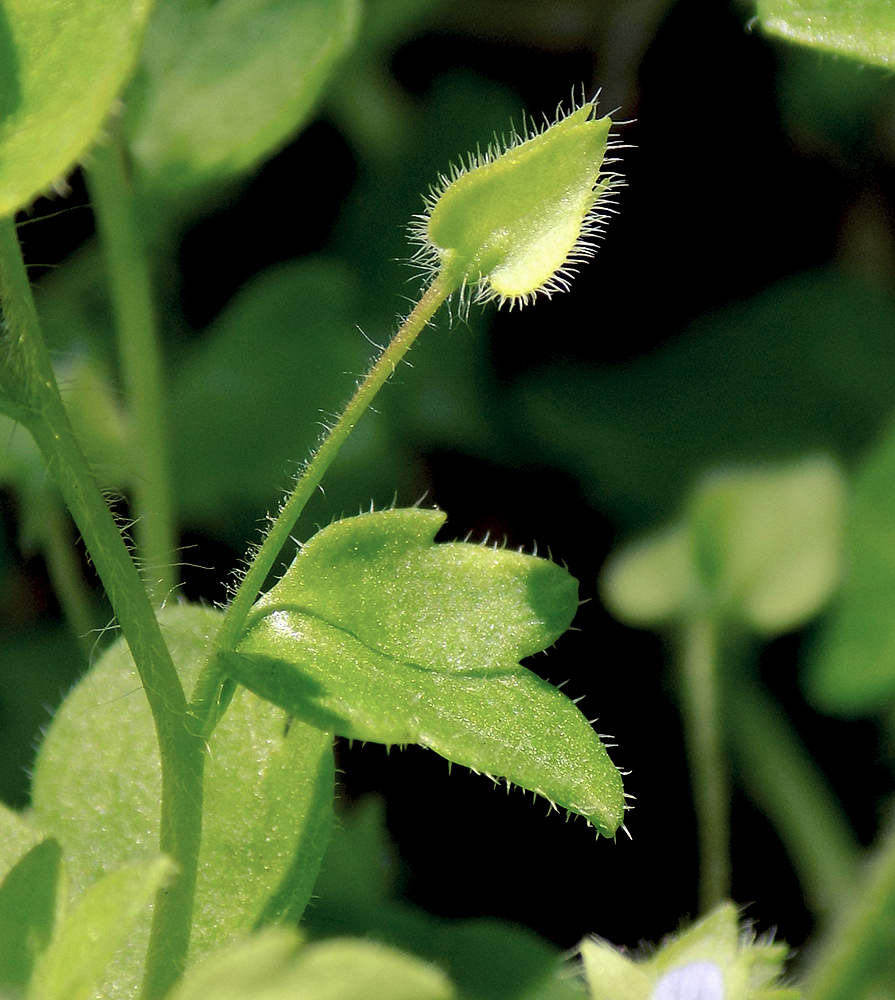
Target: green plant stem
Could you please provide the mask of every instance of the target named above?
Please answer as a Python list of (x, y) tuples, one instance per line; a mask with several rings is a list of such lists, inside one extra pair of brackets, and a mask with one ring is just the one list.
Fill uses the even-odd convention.
[(725, 717), (732, 749), (738, 761), (738, 770), (755, 802), (772, 822), (794, 863), (806, 900), (815, 914), (828, 917), (837, 911), (852, 892), (858, 877), (860, 850), (847, 821), (821, 773), (778, 706), (753, 683), (737, 680), (729, 685), (724, 700), (730, 708)]
[(46, 351), (12, 218), (0, 219), (0, 293), (4, 322), (4, 363), (0, 368), (0, 406), (26, 426), (33, 436), (85, 542), (136, 664), (153, 716), (159, 744), (162, 778), (160, 849), (176, 862), (179, 872), (173, 883), (159, 894), (154, 911), (144, 993), (147, 1000), (160, 999), (182, 972), (188, 948), (201, 828), (202, 788), (204, 742), (191, 730), (184, 693), (146, 591), (110, 511), (88, 467), (65, 410)]
[(149, 269), (121, 144), (114, 140), (96, 145), (86, 174), (106, 260), (118, 342), (119, 361), (130, 410), (133, 448), (139, 473), (132, 494), (137, 550), (150, 593), (157, 605), (167, 598), (176, 583), (174, 558), (178, 548), (175, 532), (167, 448), (167, 429), (162, 366), (158, 342)]
[(872, 853), (872, 858), (850, 896), (839, 902), (840, 919), (833, 923), (812, 955), (813, 960), (806, 974), (805, 993), (806, 1000), (852, 1000), (869, 995), (871, 986), (884, 968), (891, 968), (893, 949), (893, 927), (895, 923), (895, 825), (891, 826)]
[[(453, 280), (439, 273), (360, 383), (339, 417), (329, 430), (298, 478), (295, 487), (282, 506), (267, 535), (251, 562), (226, 613), (217, 638), (217, 651), (229, 651), (235, 647), (249, 612), (281, 551), (288, 541), (297, 520), (344, 443), (381, 388), (394, 372), (419, 334), (447, 298), (457, 287)], [(192, 707), (206, 736), (216, 723), (218, 712), (217, 696), (220, 683), (219, 669), (212, 658), (202, 671), (193, 696)]]
[(729, 838), (729, 785), (721, 735), (718, 684), (719, 622), (707, 614), (696, 616), (685, 624), (679, 667), (680, 700), (698, 831), (700, 868), (698, 897), (700, 912), (704, 914), (729, 897), (730, 887)]

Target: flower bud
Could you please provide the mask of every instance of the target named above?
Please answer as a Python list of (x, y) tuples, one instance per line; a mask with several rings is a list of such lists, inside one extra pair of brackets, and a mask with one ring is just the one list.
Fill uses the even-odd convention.
[(619, 181), (618, 175), (603, 172), (612, 123), (608, 116), (595, 118), (596, 100), (586, 102), (540, 131), (532, 129), (470, 158), (467, 164), (455, 169), (427, 199), (427, 211), (414, 222), (413, 234), (421, 245), (415, 260), (427, 270), (438, 270), (451, 287), (464, 293), (471, 289), (476, 300), (520, 305), (533, 301), (538, 293), (549, 295), (566, 288), (578, 262), (592, 255), (605, 214), (606, 194)]

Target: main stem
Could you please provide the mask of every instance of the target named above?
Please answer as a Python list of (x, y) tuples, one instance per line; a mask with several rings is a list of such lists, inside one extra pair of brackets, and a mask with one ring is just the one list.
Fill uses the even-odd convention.
[(0, 406), (30, 430), (85, 542), (137, 667), (151, 709), (159, 745), (162, 785), (160, 849), (174, 860), (180, 871), (173, 883), (158, 895), (154, 912), (144, 991), (147, 1000), (162, 997), (182, 973), (188, 949), (201, 828), (203, 759), (204, 742), (191, 731), (185, 696), (143, 583), (111, 514), (90, 471), (63, 405), (43, 339), (12, 218), (0, 219), (0, 295), (6, 327), (3, 338), (4, 362), (0, 370)]
[(113, 139), (94, 148), (87, 177), (103, 246), (114, 313), (121, 370), (132, 419), (133, 446), (140, 475), (133, 487), (134, 533), (145, 579), (156, 605), (168, 597), (176, 582), (174, 559), (177, 549), (166, 446), (168, 441), (162, 367), (155, 320), (155, 306), (145, 249), (136, 217), (134, 201), (121, 145)]
[(698, 615), (685, 625), (680, 667), (681, 705), (699, 839), (699, 909), (703, 915), (729, 896), (730, 886), (729, 843), (730, 839), (729, 788), (722, 743), (718, 691), (718, 622), (710, 615)]
[[(356, 389), (354, 394), (305, 467), (253, 559), (227, 611), (217, 638), (217, 650), (226, 651), (234, 648), (249, 612), (277, 558), (288, 541), (297, 520), (344, 443), (381, 388), (394, 372), (419, 334), (446, 299), (456, 289), (456, 283), (441, 272), (433, 281)], [(215, 665), (211, 661), (201, 674), (193, 699), (193, 710), (201, 721), (206, 732), (216, 723), (214, 699), (220, 682)]]

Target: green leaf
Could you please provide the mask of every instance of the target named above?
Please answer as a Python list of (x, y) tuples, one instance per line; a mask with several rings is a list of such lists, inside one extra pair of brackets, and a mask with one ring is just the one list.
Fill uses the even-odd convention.
[(450, 1000), (456, 995), (442, 972), (414, 957), (370, 941), (336, 940), (299, 947), (295, 933), (284, 929), (272, 929), (233, 945), (210, 957), (189, 972), (168, 1000), (293, 1000), (418, 1000)]
[(43, 838), (43, 834), (31, 821), (24, 819), (22, 815), (0, 802), (0, 878), (4, 877), (23, 856)]
[(708, 611), (732, 616), (767, 636), (794, 629), (815, 615), (837, 587), (843, 573), (844, 483), (835, 463), (821, 456), (784, 466), (762, 466), (728, 469), (704, 477), (691, 498), (683, 522), (624, 549), (607, 563), (602, 582), (603, 594), (614, 615), (633, 625), (652, 626)]
[(212, 4), (162, 0), (148, 30), (141, 71), (136, 80), (126, 125), (132, 152), (150, 186), (177, 189), (242, 173), (286, 143), (308, 118), (339, 59), (354, 39), (359, 15), (358, 0), (221, 0)]
[(8, 874), (0, 887), (0, 987), (25, 987), (30, 979), (36, 958), (45, 950), (51, 939), (56, 918), (58, 890), (61, 872), (61, 849), (58, 842), (50, 838), (38, 844), (28, 852)]
[(151, 5), (150, 0), (5, 0), (0, 11), (0, 216), (11, 215), (64, 177), (97, 136), (113, 101), (131, 73)]
[(623, 819), (622, 781), (598, 737), (571, 701), (517, 661), (551, 644), (570, 624), (577, 607), (577, 585), (559, 566), (531, 556), (464, 543), (432, 543), (446, 515), (438, 511), (414, 509), (377, 512), (333, 523), (307, 543), (281, 581), (255, 605), (236, 653), (227, 655), (224, 668), (241, 683), (302, 719), (346, 737), (392, 744), (420, 743), (453, 761), (530, 789), (588, 819), (604, 834), (611, 837)]
[[(336, 412), (353, 389), (354, 374), (368, 366), (368, 345), (349, 317), (359, 294), (345, 269), (323, 260), (304, 260), (270, 268), (239, 290), (190, 356), (183, 359), (173, 372), (171, 425), (176, 429), (172, 461), (181, 507), (187, 517), (222, 519), (222, 513), (250, 511), (254, 519), (258, 510), (274, 506), (281, 495), (287, 472), (297, 459), (309, 454), (319, 436), (320, 412)], [(333, 473), (353, 477), (369, 467), (393, 471), (395, 463), (380, 430), (366, 419)], [(258, 347), (258, 330), (264, 330), (264, 349)]]
[(890, 0), (761, 0), (757, 2), (758, 16), (765, 30), (798, 43), (859, 59), (863, 62), (887, 66), (895, 65), (895, 21)]
[(151, 860), (118, 868), (93, 885), (79, 900), (74, 908), (64, 919), (50, 945), (37, 962), (27, 995), (29, 1000), (91, 1000), (102, 981), (106, 968), (119, 946), (127, 940), (141, 913), (146, 912), (157, 892), (173, 874), (173, 863), (161, 855)]
[(895, 605), (895, 514), (892, 507), (892, 497), (895, 492), (895, 427), (890, 429), (855, 481), (849, 515), (848, 532), (849, 571), (836, 605), (809, 660), (805, 680), (809, 696), (822, 709), (850, 715), (863, 715), (888, 707), (895, 695), (895, 633), (892, 610)]
[[(309, 897), (329, 832), (334, 777), (330, 736), (296, 721), (287, 727), (282, 711), (244, 691), (238, 693), (210, 740), (205, 779), (206, 810), (199, 865), (192, 953), (199, 956), (229, 936), (249, 930), (260, 920), (299, 915)], [(75, 891), (82, 891), (122, 863), (152, 856), (157, 849), (160, 772), (155, 731), (133, 662), (122, 640), (110, 648), (66, 699), (57, 714), (38, 753), (33, 786), (34, 811), (39, 823), (62, 843)], [(164, 633), (185, 686), (191, 686), (207, 656), (222, 615), (211, 609), (187, 605), (169, 607), (161, 616)], [(131, 947), (121, 959), (104, 997), (133, 996), (141, 975), (141, 948)], [(148, 936), (148, 919), (139, 931)]]

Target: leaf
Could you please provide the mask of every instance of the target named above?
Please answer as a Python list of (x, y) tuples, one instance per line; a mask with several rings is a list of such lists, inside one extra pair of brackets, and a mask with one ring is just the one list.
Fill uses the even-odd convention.
[[(244, 691), (239, 693), (211, 738), (205, 776), (205, 821), (199, 865), (192, 949), (199, 956), (225, 938), (251, 929), (257, 921), (289, 914), (297, 918), (310, 895), (329, 832), (334, 778), (330, 735), (295, 721), (287, 728), (282, 711)], [(122, 640), (108, 650), (62, 704), (37, 755), (32, 800), (37, 821), (62, 844), (75, 890), (81, 892), (122, 863), (153, 856), (157, 849), (160, 776), (155, 730), (132, 660)], [(175, 663), (186, 686), (190, 687), (206, 657), (222, 615), (211, 609), (188, 605), (168, 607), (160, 617)], [(141, 970), (141, 949), (132, 946), (116, 965), (106, 998), (134, 996)], [(148, 936), (148, 919), (139, 932)]]
[(438, 511), (411, 509), (377, 512), (333, 523), (307, 543), (281, 581), (255, 605), (236, 653), (225, 656), (224, 668), (242, 684), (302, 719), (346, 737), (386, 743), (419, 743), (466, 767), (503, 777), (589, 819), (604, 835), (612, 836), (623, 819), (623, 796), (620, 776), (588, 722), (565, 696), (517, 662), (552, 643), (569, 625), (577, 607), (576, 582), (560, 567), (535, 557), (463, 543), (432, 543), (446, 515)]
[(95, 138), (134, 65), (151, 0), (5, 0), (0, 9), (0, 216), (10, 215), (63, 178)]
[(148, 30), (142, 65), (125, 125), (133, 154), (151, 187), (178, 189), (243, 173), (287, 142), (309, 116), (338, 61), (354, 38), (359, 16), (358, 0), (220, 0), (216, 3), (183, 5), (179, 0), (162, 0)]
[(887, 708), (895, 697), (895, 632), (892, 609), (895, 604), (895, 519), (891, 499), (895, 490), (895, 428), (891, 427), (855, 481), (849, 514), (848, 541), (849, 570), (837, 602), (809, 659), (805, 679), (808, 695), (822, 709), (848, 715), (863, 715)]
[(24, 819), (22, 815), (0, 802), (0, 878), (4, 878), (19, 860), (33, 847), (43, 839), (41, 832), (31, 821)]
[(0, 987), (25, 987), (31, 976), (35, 960), (50, 942), (56, 918), (58, 889), (61, 872), (61, 849), (58, 843), (50, 837), (33, 847), (8, 874), (0, 887)]
[(887, 66), (895, 65), (895, 21), (890, 0), (850, 0), (846, 3), (841, 0), (758, 0), (757, 9), (759, 18), (766, 31), (805, 45), (856, 58), (864, 62)]
[(442, 972), (416, 958), (380, 944), (368, 941), (337, 940), (307, 945), (299, 949), (295, 933), (284, 929), (272, 929), (235, 944), (209, 957), (199, 966), (189, 971), (181, 985), (171, 994), (169, 1000), (289, 1000), (449, 1000), (456, 995)]
[[(222, 511), (252, 511), (275, 505), (282, 491), (286, 474), (297, 458), (309, 454), (319, 435), (320, 413), (337, 411), (353, 389), (354, 373), (367, 367), (368, 345), (349, 318), (358, 291), (344, 269), (323, 260), (305, 260), (269, 268), (242, 288), (229, 303), (191, 355), (181, 360), (173, 374), (171, 425), (176, 428), (172, 460), (180, 503), (187, 517), (222, 518)], [(363, 441), (352, 441), (343, 473), (355, 477), (366, 468), (376, 468), (385, 477), (395, 464), (381, 430), (366, 421), (359, 429)], [(258, 330), (264, 330), (264, 350), (258, 348)]]
[(640, 626), (653, 626), (710, 610), (740, 620), (761, 633), (772, 635), (796, 628), (816, 614), (838, 586), (843, 572), (844, 482), (836, 465), (829, 458), (819, 457), (781, 466), (765, 465), (725, 469), (704, 477), (690, 498), (683, 521), (623, 549), (607, 563), (601, 584), (607, 605), (619, 619)]
[(141, 913), (146, 912), (157, 892), (173, 874), (173, 863), (163, 855), (152, 860), (121, 867), (111, 872), (85, 892), (74, 908), (64, 919), (51, 944), (38, 961), (27, 992), (28, 1000), (88, 1000), (94, 996), (108, 964), (119, 946), (127, 940)]

